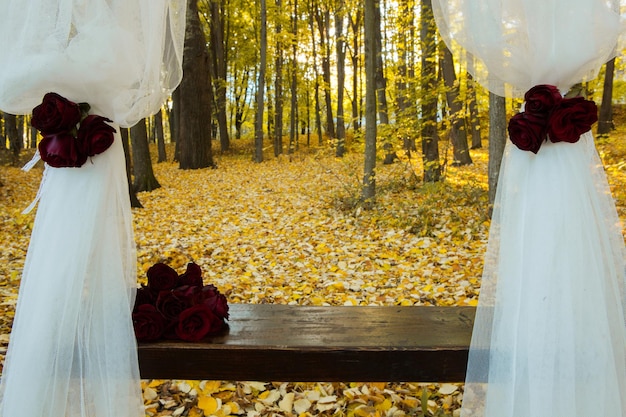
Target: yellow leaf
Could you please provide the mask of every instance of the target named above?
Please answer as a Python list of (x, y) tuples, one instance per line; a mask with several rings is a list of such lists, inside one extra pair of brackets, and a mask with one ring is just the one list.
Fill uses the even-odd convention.
[(379, 389), (380, 390), (384, 390), (386, 385), (386, 383), (382, 382), (374, 382), (376, 383), (371, 383), (370, 385)]
[(199, 386), (199, 387), (203, 394), (208, 395), (214, 393), (218, 391), (221, 385), (221, 381), (203, 381)]
[(376, 410), (378, 410), (384, 412), (388, 411), (393, 405), (390, 399), (388, 398), (385, 399), (385, 400), (375, 406)]
[(354, 415), (358, 417), (370, 417), (377, 416), (379, 415), (377, 411), (374, 407), (364, 405), (359, 407), (354, 410)]
[(230, 407), (231, 412), (229, 413), (234, 414), (239, 414), (240, 410), (240, 408), (238, 404), (234, 402), (228, 402), (226, 405)]
[(151, 380), (148, 386), (152, 388), (157, 387), (163, 384), (163, 381), (161, 380)]
[(189, 412), (188, 416), (191, 417), (203, 417), (204, 415), (203, 411), (197, 407), (193, 407), (193, 408), (189, 410)]
[(198, 407), (203, 411), (205, 415), (211, 415), (215, 413), (219, 409), (221, 405), (221, 401), (212, 397), (208, 396), (203, 396), (198, 399)]

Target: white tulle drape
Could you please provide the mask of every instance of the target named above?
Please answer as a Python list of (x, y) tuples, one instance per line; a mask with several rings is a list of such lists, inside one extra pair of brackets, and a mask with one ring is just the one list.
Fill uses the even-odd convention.
[(48, 168), (24, 269), (10, 343), (2, 378), (2, 393), (1, 416), (48, 417), (92, 417), (143, 416), (136, 347), (130, 315), (136, 284), (136, 259), (123, 151), (120, 139), (117, 134), (113, 146), (105, 152), (94, 157), (81, 168)]
[(538, 84), (552, 84), (565, 93), (574, 83), (595, 78), (602, 65), (617, 53), (616, 44), (621, 29), (620, 0), (433, 0), (433, 8), (439, 32), (448, 45), (462, 47), (472, 64), (468, 66), (475, 79), (490, 91), (501, 96), (522, 97), (527, 90)]
[[(621, 226), (592, 133), (587, 131), (575, 144), (545, 142), (537, 154), (520, 150), (508, 141), (501, 167), (470, 352), (461, 417), (626, 417), (626, 278), (624, 241)], [(465, 50), (478, 60), (473, 70), (482, 84), (496, 94), (518, 96), (536, 84), (558, 85), (563, 93), (574, 84), (597, 74), (602, 64), (613, 56), (621, 31), (619, 2), (599, 0), (433, 0), (439, 30), (454, 51)]]
[(124, 156), (118, 126), (129, 126), (157, 111), (180, 81), (186, 5), (184, 0), (0, 0), (0, 37), (5, 40), (0, 68), (0, 110), (16, 114), (29, 114), (47, 92), (55, 92), (75, 102), (89, 102), (93, 113), (112, 119), (117, 129), (113, 145), (103, 153), (92, 157), (81, 168), (45, 168), (38, 208), (21, 282), (16, 313), (0, 386), (0, 417), (144, 417), (144, 409), (141, 394), (136, 345), (131, 319), (136, 284), (136, 257)]
[(3, 46), (3, 63), (0, 67), (0, 110), (15, 114), (29, 114), (46, 92), (55, 92), (75, 102), (87, 102), (99, 112), (124, 127), (130, 127), (140, 119), (156, 112), (180, 81), (185, 19), (185, 0), (0, 0), (0, 34), (6, 41)]

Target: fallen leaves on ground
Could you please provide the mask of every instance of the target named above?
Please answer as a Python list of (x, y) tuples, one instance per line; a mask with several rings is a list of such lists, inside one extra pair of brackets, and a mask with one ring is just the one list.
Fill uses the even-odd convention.
[(446, 415), (459, 407), (462, 395), (459, 386), (455, 384), (434, 385), (407, 383), (284, 383), (206, 381), (144, 381), (143, 386), (147, 414), (155, 416), (211, 416), (222, 417), (236, 415), (244, 415), (248, 417), (273, 416), (296, 416), (303, 417), (323, 415), (354, 417), (384, 416), (393, 417), (432, 415)]
[[(147, 268), (156, 262), (165, 262), (178, 270), (191, 260), (203, 268), (205, 282), (215, 283), (231, 303), (274, 303), (308, 305), (477, 305), (483, 254), (488, 236), (487, 149), (472, 150), (473, 166), (446, 167), (445, 182), (434, 184), (421, 184), (421, 163), (402, 154), (399, 163), (377, 167), (377, 203), (371, 211), (358, 204), (362, 174), (362, 157), (353, 154), (337, 160), (330, 152), (318, 149), (254, 164), (245, 152), (217, 157), (218, 169), (180, 171), (172, 161), (153, 165), (162, 188), (138, 196), (145, 208), (134, 210), (139, 279), (143, 281)], [(250, 416), (436, 416), (457, 415), (463, 386), (455, 384), (385, 383), (304, 383), (149, 380), (142, 383), (147, 416)], [(40, 167), (26, 174), (16, 168), (0, 167), (0, 223), (3, 233), (0, 268), (0, 355), (6, 351), (18, 287), (34, 216), (20, 214), (35, 196), (41, 175)], [(624, 134), (620, 132), (608, 139), (597, 140), (622, 218), (626, 215), (626, 176)]]

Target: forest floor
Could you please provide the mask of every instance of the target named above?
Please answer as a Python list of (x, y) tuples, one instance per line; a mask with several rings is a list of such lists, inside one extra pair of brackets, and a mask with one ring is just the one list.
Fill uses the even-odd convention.
[[(231, 303), (265, 303), (315, 305), (476, 305), (479, 292), (482, 260), (488, 238), (487, 153), (486, 147), (470, 151), (474, 164), (462, 167), (446, 166), (444, 181), (434, 184), (421, 183), (421, 161), (403, 156), (392, 165), (377, 165), (377, 199), (374, 208), (366, 211), (358, 204), (363, 158), (355, 152), (339, 160), (328, 149), (303, 147), (293, 155), (284, 155), (256, 165), (251, 160), (251, 143), (234, 140), (232, 153), (216, 156), (217, 169), (182, 171), (172, 162), (153, 164), (161, 189), (138, 194), (144, 208), (133, 210), (138, 254), (137, 270), (140, 282), (145, 282), (145, 271), (156, 262), (163, 261), (180, 271), (191, 260), (203, 267), (205, 283), (214, 283)], [(141, 382), (148, 416), (380, 416), (457, 416), (462, 394), (462, 385), (410, 383), (300, 383), (221, 381), (177, 381), (149, 380)], [(0, 249), (0, 353), (3, 358), (9, 338), (21, 272), (35, 214), (20, 214), (36, 195), (42, 170), (40, 166), (27, 173), (10, 166), (0, 166), (0, 227), (3, 243)], [(626, 130), (619, 128), (610, 137), (596, 139), (622, 220), (626, 220)], [(452, 152), (442, 143), (442, 158)]]

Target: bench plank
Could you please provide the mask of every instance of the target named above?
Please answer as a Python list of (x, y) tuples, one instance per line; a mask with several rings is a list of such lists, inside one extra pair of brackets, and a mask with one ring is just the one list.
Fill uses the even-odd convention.
[(138, 344), (141, 377), (145, 379), (235, 380), (312, 382), (321, 381), (460, 382), (464, 380), (475, 311), (474, 307), (402, 307), (392, 306), (324, 307), (260, 304), (232, 304), (230, 308), (229, 331), (200, 343), (173, 341)]

